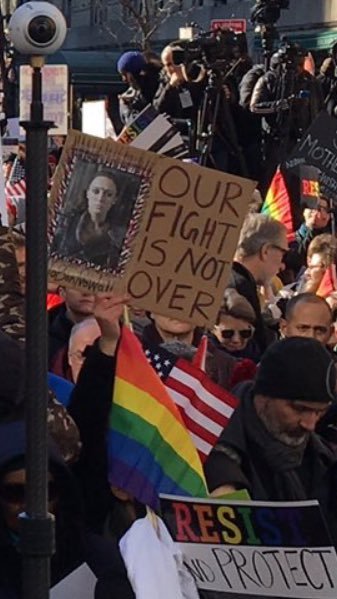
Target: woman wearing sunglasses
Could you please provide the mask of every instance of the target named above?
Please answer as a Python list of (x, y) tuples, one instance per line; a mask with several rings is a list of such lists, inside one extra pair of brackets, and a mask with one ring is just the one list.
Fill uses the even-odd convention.
[(226, 289), (224, 296), (223, 303), (219, 312), (217, 322), (212, 331), (211, 340), (216, 347), (221, 349), (235, 357), (242, 358), (249, 358), (258, 363), (260, 357), (257, 345), (253, 338), (255, 327), (255, 314), (254, 310), (246, 298), (240, 295), (233, 289)]

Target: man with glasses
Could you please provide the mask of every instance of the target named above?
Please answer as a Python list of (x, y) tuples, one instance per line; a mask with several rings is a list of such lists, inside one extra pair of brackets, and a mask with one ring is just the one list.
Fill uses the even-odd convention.
[(257, 286), (268, 286), (277, 273), (283, 269), (283, 262), (288, 249), (286, 229), (283, 224), (266, 215), (260, 214), (249, 214), (243, 224), (228, 286), (235, 289), (241, 295), (245, 297), (254, 309), (256, 317), (256, 326), (254, 337), (262, 355), (269, 343), (275, 339), (273, 332), (265, 325), (262, 318), (260, 301)]
[[(328, 268), (335, 264), (337, 259), (337, 240), (333, 235), (326, 233), (315, 236), (310, 243), (307, 250), (306, 261), (298, 275), (296, 280), (286, 287), (291, 294), (307, 292), (312, 293), (317, 293)], [(287, 261), (292, 260), (293, 254), (291, 251), (291, 256), (287, 256)]]

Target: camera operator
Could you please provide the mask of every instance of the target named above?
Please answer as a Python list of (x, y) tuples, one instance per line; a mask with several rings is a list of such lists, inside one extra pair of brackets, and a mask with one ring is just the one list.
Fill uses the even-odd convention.
[[(160, 81), (157, 92), (153, 101), (154, 107), (162, 113), (165, 113), (173, 119), (179, 119), (190, 120), (196, 123), (198, 109), (200, 105), (203, 95), (205, 71), (201, 68), (195, 73), (188, 73), (184, 65), (179, 63), (184, 50), (178, 46), (167, 45), (162, 52), (161, 57), (163, 68)], [(189, 81), (189, 77), (194, 80)]]
[(249, 69), (242, 79), (239, 86), (239, 100), (241, 111), (240, 142), (244, 152), (249, 172), (249, 177), (258, 181), (260, 180), (262, 172), (262, 117), (257, 114), (253, 114), (250, 109), (250, 103), (255, 86), (258, 80), (264, 75), (266, 71), (263, 64), (256, 64)]
[(332, 47), (329, 57), (324, 60), (320, 68), (320, 73), (317, 79), (318, 79), (321, 84), (324, 96), (324, 104), (327, 111), (330, 116), (337, 117), (337, 42)]
[(251, 111), (264, 117), (263, 125), (265, 132), (265, 154), (267, 158), (266, 179), (264, 183), (267, 189), (277, 165), (283, 161), (300, 139), (303, 133), (307, 129), (323, 107), (323, 95), (320, 83), (309, 73), (304, 68), (305, 52), (296, 45), (288, 43), (272, 56), (269, 70), (257, 82), (253, 92), (250, 107)]
[(123, 124), (127, 124), (132, 119), (152, 101), (158, 87), (160, 68), (159, 64), (151, 56), (148, 61), (145, 55), (138, 51), (129, 51), (122, 54), (117, 63), (117, 69), (123, 79), (129, 86), (127, 90), (119, 96), (119, 106), (120, 118)]

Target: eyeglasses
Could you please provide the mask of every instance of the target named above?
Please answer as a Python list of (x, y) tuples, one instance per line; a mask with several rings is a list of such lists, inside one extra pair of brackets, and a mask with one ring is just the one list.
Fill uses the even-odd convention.
[(273, 247), (275, 249), (279, 250), (282, 254), (283, 257), (285, 257), (289, 250), (278, 245), (274, 244), (273, 243), (271, 247)]
[(312, 264), (309, 262), (308, 261), (307, 269), (310, 270), (316, 269), (317, 270), (325, 270), (327, 268), (326, 264), (322, 263), (318, 264)]
[[(25, 485), (18, 483), (6, 483), (0, 486), (0, 498), (5, 502), (9, 504), (23, 504), (25, 501)], [(51, 480), (48, 484), (48, 497), (49, 501), (53, 501), (57, 498), (58, 494), (57, 492), (56, 483)]]
[(250, 339), (253, 335), (254, 331), (254, 329), (250, 328), (248, 329), (237, 330), (229, 329), (225, 329), (221, 330), (221, 334), (222, 338), (228, 340), (228, 339), (232, 339), (235, 334), (237, 332), (242, 340), (246, 340)]
[(312, 212), (316, 212), (328, 214), (329, 210), (326, 206), (317, 204), (318, 205), (313, 208), (309, 208), (310, 211)]

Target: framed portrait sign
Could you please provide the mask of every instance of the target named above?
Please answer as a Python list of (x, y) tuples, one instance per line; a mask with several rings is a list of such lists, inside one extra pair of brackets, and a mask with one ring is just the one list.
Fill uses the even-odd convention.
[(52, 282), (94, 293), (127, 292), (136, 306), (200, 325), (215, 321), (229, 273), (242, 222), (255, 186), (254, 182), (161, 156), (112, 141), (97, 138), (77, 132), (70, 131), (55, 177), (51, 195), (49, 211), (49, 277)]

